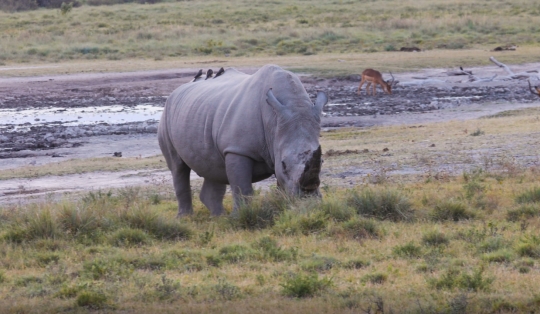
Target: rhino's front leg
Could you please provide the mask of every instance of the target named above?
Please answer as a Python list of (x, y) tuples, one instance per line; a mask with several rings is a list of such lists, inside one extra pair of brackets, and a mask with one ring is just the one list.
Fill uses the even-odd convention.
[(239, 207), (245, 200), (245, 196), (250, 196), (253, 194), (252, 181), (252, 177), (254, 161), (251, 158), (235, 154), (228, 153), (225, 158), (227, 177), (233, 194), (234, 204), (233, 212), (237, 211)]
[(222, 215), (224, 211), (223, 204), (222, 205), (224, 195), (226, 191), (226, 185), (221, 183), (214, 182), (204, 178), (204, 182), (200, 194), (200, 199), (205, 206), (209, 209), (212, 215), (217, 216)]

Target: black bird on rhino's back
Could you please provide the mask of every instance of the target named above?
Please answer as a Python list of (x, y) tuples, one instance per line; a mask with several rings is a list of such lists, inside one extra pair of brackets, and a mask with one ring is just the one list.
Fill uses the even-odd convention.
[(206, 77), (205, 81), (206, 80), (212, 77), (213, 73), (213, 70), (212, 69), (208, 69), (206, 76)]
[(214, 79), (223, 74), (225, 71), (223, 67), (221, 67), (216, 74), (214, 78)]

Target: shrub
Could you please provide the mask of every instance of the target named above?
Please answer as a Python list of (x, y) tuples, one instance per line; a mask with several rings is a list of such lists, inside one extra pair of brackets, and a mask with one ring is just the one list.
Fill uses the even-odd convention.
[(478, 129), (471, 133), (470, 132), (470, 136), (477, 136), (484, 135), (485, 133), (485, 132), (478, 128)]
[(118, 246), (130, 246), (143, 245), (149, 243), (150, 239), (147, 233), (141, 230), (137, 229), (123, 228), (118, 230), (111, 235), (109, 239), (111, 245)]
[(520, 204), (527, 203), (536, 203), (540, 202), (540, 187), (536, 187), (528, 190), (521, 194), (516, 197), (516, 202)]
[(40, 266), (45, 266), (51, 263), (56, 263), (60, 260), (60, 256), (58, 253), (46, 252), (42, 252), (44, 253), (40, 253), (36, 254), (36, 260)]
[(319, 279), (317, 273), (306, 275), (300, 273), (292, 276), (286, 279), (284, 283), (280, 284), (282, 286), (284, 295), (297, 298), (311, 297), (320, 292), (332, 286), (332, 280), (327, 278)]
[(519, 255), (523, 257), (540, 258), (540, 237), (533, 235), (529, 235), (531, 236), (526, 236), (522, 238), (519, 244), (517, 245), (516, 250), (518, 254)]
[(233, 245), (229, 246), (222, 247), (219, 251), (219, 255), (221, 259), (227, 262), (232, 263), (236, 263), (252, 259), (256, 256), (256, 253), (251, 249), (245, 246), (241, 245)]
[(43, 279), (39, 277), (33, 276), (22, 276), (24, 277), (17, 278), (14, 283), (17, 287), (18, 286), (26, 287), (34, 283), (42, 283), (43, 281)]
[(159, 239), (164, 240), (183, 240), (191, 238), (193, 232), (183, 222), (176, 219), (171, 219), (160, 215), (145, 205), (139, 208), (130, 209), (120, 212), (118, 219), (122, 223), (127, 223), (131, 228), (144, 230)]
[(22, 228), (24, 227), (17, 225), (13, 225), (7, 228), (9, 229), (3, 234), (3, 239), (9, 242), (16, 243), (21, 243), (29, 239), (29, 236), (26, 228)]
[(262, 197), (258, 197), (252, 198), (250, 202), (247, 202), (238, 208), (238, 211), (231, 216), (233, 224), (239, 228), (251, 230), (258, 229), (263, 229), (274, 225), (275, 220), (279, 214), (286, 210), (295, 201), (285, 193), (278, 191), (274, 191)]
[(50, 210), (43, 210), (38, 213), (36, 213), (30, 216), (27, 223), (27, 228), (28, 236), (32, 239), (37, 239), (54, 238), (60, 235), (59, 227)]
[(451, 290), (457, 288), (475, 292), (480, 291), (487, 291), (494, 279), (492, 278), (485, 278), (483, 275), (484, 268), (479, 268), (473, 271), (471, 274), (467, 273), (463, 273), (458, 270), (454, 268), (450, 268), (437, 279), (432, 279), (428, 281), (434, 288), (439, 289), (446, 289)]
[(519, 221), (519, 220), (532, 218), (538, 216), (540, 216), (540, 206), (537, 204), (532, 204), (528, 205), (523, 205), (520, 207), (516, 209), (507, 211), (507, 220), (513, 222)]
[(378, 238), (382, 236), (382, 232), (380, 231), (378, 226), (376, 222), (372, 220), (368, 219), (354, 218), (341, 224), (344, 233), (349, 237), (355, 239), (374, 238)]
[(324, 198), (320, 205), (321, 211), (327, 216), (335, 221), (339, 222), (346, 221), (352, 218), (355, 214), (355, 210), (349, 206), (344, 202), (340, 199), (334, 197)]
[(287, 249), (283, 249), (278, 245), (277, 241), (268, 236), (262, 238), (258, 241), (252, 244), (253, 248), (261, 251), (263, 260), (269, 260), (275, 262), (285, 261), (290, 260), (296, 260), (298, 253), (296, 248)]
[(499, 236), (494, 236), (496, 237), (491, 237), (477, 244), (479, 245), (477, 245), (479, 253), (484, 253), (496, 251), (501, 249), (505, 247), (507, 244), (503, 237)]
[(328, 221), (328, 217), (323, 212), (314, 210), (304, 213), (298, 213), (290, 210), (281, 214), (277, 220), (273, 230), (276, 233), (282, 235), (291, 235), (302, 234), (307, 235), (321, 232), (326, 228)]
[(60, 7), (60, 11), (62, 15), (66, 15), (68, 13), (73, 9), (73, 5), (72, 3), (68, 3), (62, 2), (62, 3)]
[(307, 271), (315, 271), (320, 272), (327, 271), (331, 269), (335, 266), (340, 264), (339, 261), (332, 257), (314, 256), (314, 257), (301, 263), (301, 268)]
[(101, 214), (93, 210), (89, 207), (85, 206), (81, 208), (64, 206), (59, 210), (58, 217), (58, 222), (63, 230), (69, 234), (73, 236), (87, 235), (93, 233), (101, 227)]
[(85, 307), (91, 309), (101, 309), (110, 307), (109, 300), (106, 295), (100, 292), (88, 291), (83, 291), (78, 294), (76, 301), (76, 304), (81, 307)]
[(410, 242), (404, 245), (399, 245), (393, 248), (393, 252), (396, 256), (408, 258), (418, 258), (422, 255), (422, 250), (420, 246), (415, 245), (414, 242)]
[(128, 263), (124, 258), (111, 257), (109, 258), (98, 258), (84, 262), (82, 274), (89, 278), (94, 280), (98, 280), (103, 278), (116, 277), (126, 277), (130, 275), (133, 270), (133, 266)]
[(236, 286), (225, 281), (226, 280), (220, 279), (218, 282), (212, 289), (213, 290), (220, 296), (222, 300), (226, 300), (229, 301), (238, 298), (240, 295), (240, 289)]
[(446, 246), (448, 245), (450, 241), (446, 236), (446, 235), (438, 231), (432, 231), (425, 233), (422, 238), (422, 241), (425, 245), (430, 246)]
[(169, 219), (160, 216), (155, 220), (153, 224), (148, 226), (147, 231), (154, 236), (159, 239), (164, 240), (186, 240), (191, 238), (193, 234), (193, 231), (181, 221), (174, 219)]
[(168, 300), (172, 300), (177, 299), (180, 295), (179, 291), (181, 286), (179, 282), (176, 282), (171, 279), (166, 278), (166, 275), (162, 275), (160, 282), (155, 285), (154, 289), (154, 293), (157, 299), (161, 301)]
[(474, 214), (468, 210), (466, 205), (459, 201), (450, 200), (448, 201), (443, 201), (437, 204), (434, 208), (431, 214), (432, 219), (436, 221), (448, 221), (446, 220), (455, 221), (464, 220), (473, 218)]
[(384, 283), (387, 279), (389, 277), (385, 274), (381, 273), (374, 273), (372, 274), (368, 274), (362, 277), (362, 281), (365, 282), (369, 282), (373, 284), (380, 284)]
[(345, 263), (344, 263), (343, 267), (351, 269), (358, 269), (366, 267), (370, 265), (370, 263), (371, 262), (360, 259), (354, 259), (350, 260)]
[(359, 215), (376, 218), (383, 220), (388, 219), (393, 221), (410, 220), (412, 219), (414, 213), (410, 201), (403, 195), (400, 192), (390, 189), (374, 191), (370, 189), (366, 189), (361, 192), (352, 191), (350, 196), (348, 197), (347, 202), (350, 206), (354, 208)]
[(514, 257), (514, 253), (507, 249), (502, 249), (497, 251), (487, 253), (482, 256), (482, 259), (488, 262), (502, 263), (506, 263), (512, 261)]

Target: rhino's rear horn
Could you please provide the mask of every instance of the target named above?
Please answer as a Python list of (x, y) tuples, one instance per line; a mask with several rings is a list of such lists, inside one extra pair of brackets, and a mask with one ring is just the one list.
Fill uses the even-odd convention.
[(321, 146), (319, 146), (317, 150), (313, 152), (312, 156), (305, 164), (304, 171), (301, 176), (299, 180), (299, 184), (302, 190), (306, 192), (315, 191), (319, 187), (320, 183), (319, 175), (320, 173), (322, 161), (322, 155)]

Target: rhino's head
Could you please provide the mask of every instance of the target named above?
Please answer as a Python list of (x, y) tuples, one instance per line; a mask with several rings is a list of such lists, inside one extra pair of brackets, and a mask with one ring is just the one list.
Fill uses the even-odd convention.
[(277, 118), (277, 126), (273, 143), (274, 159), (274, 168), (279, 187), (290, 193), (297, 195), (319, 195), (319, 186), (320, 182), (319, 175), (322, 163), (322, 155), (319, 143), (320, 129), (320, 116), (323, 107), (327, 102), (327, 95), (321, 91), (318, 95), (316, 101), (313, 105), (307, 96), (301, 101), (310, 103), (294, 104), (299, 98), (293, 97), (289, 100), (279, 101), (270, 89), (267, 94), (267, 102), (275, 111)]

